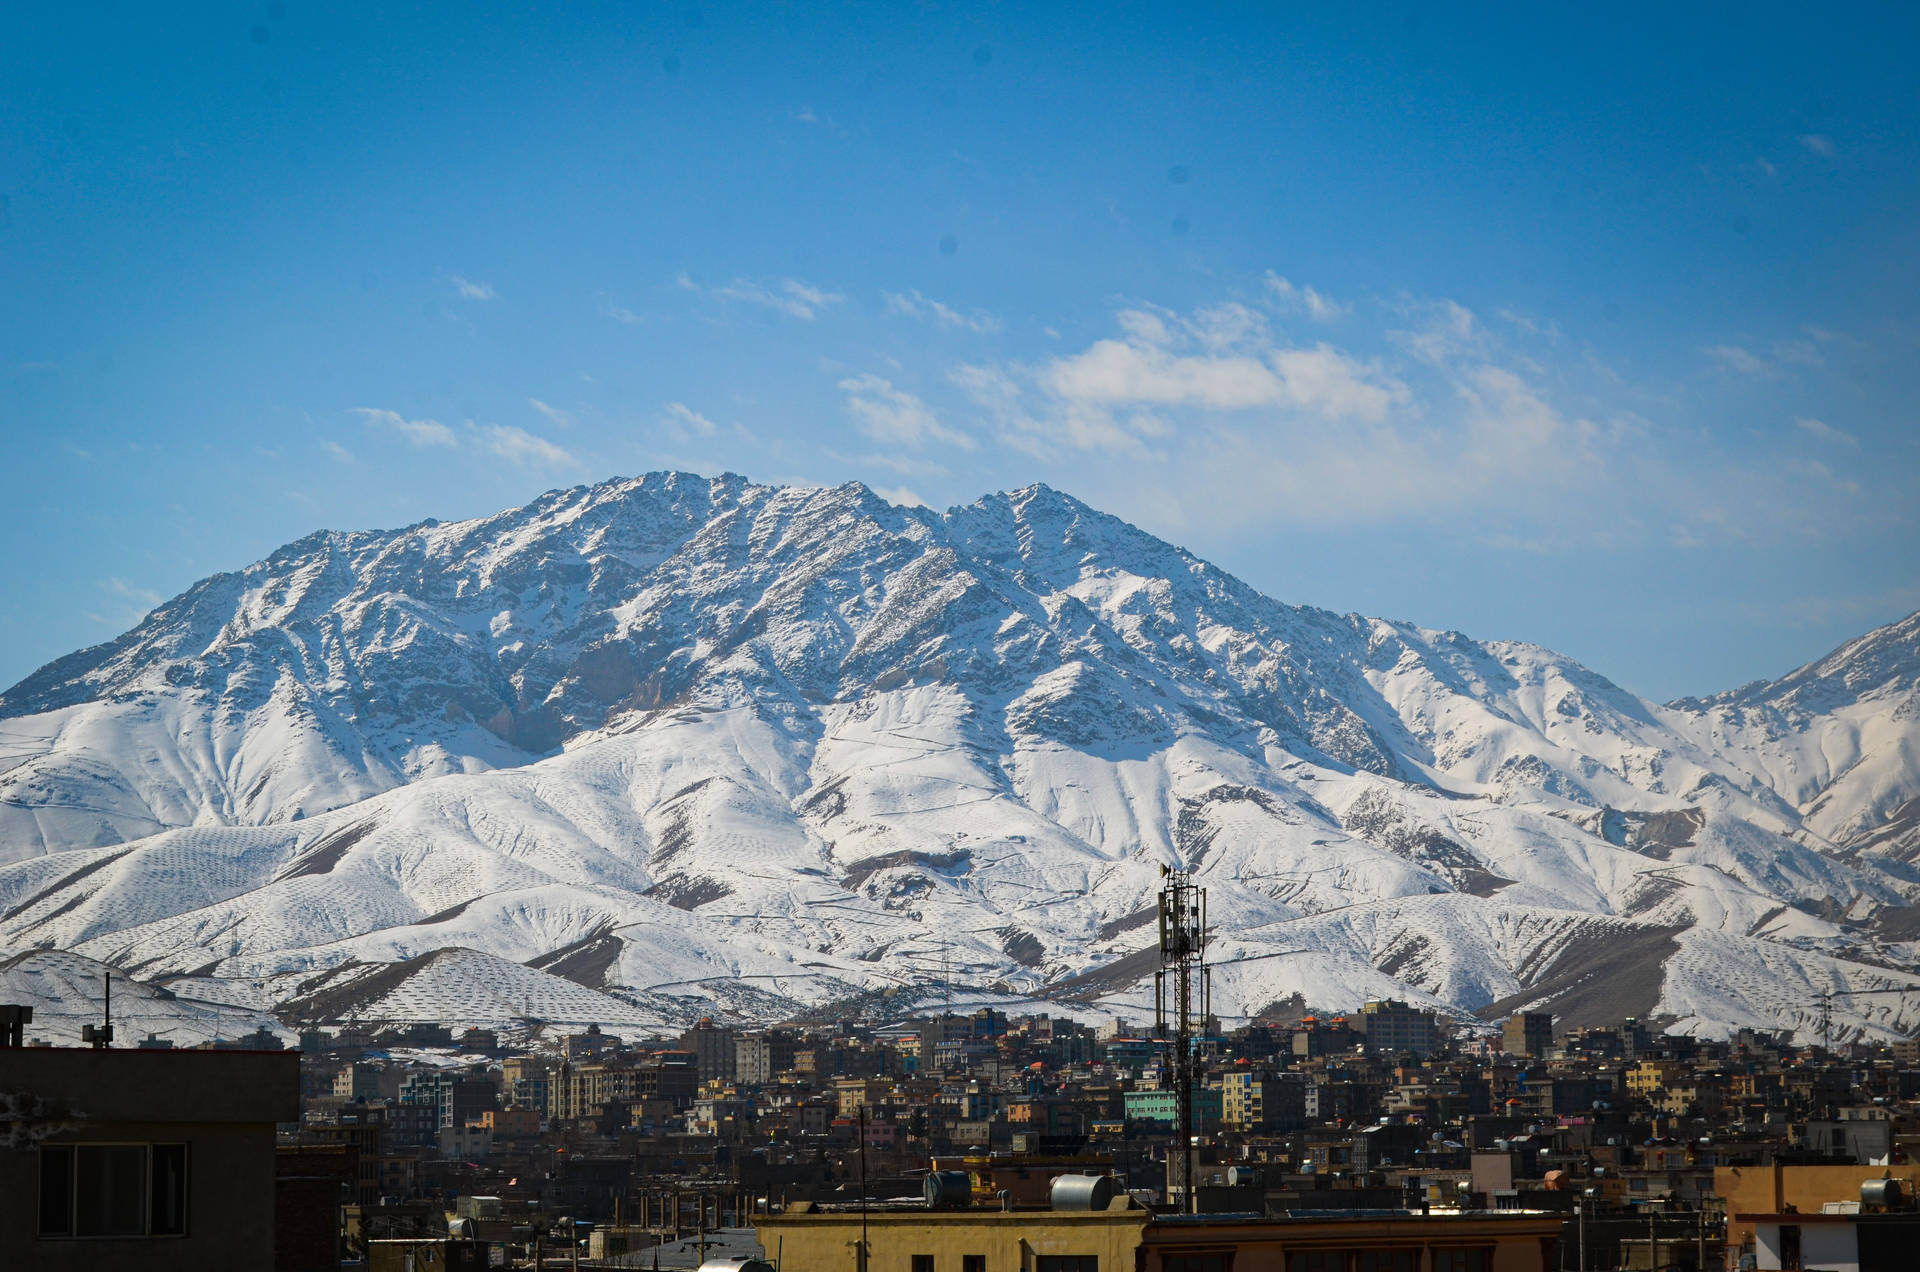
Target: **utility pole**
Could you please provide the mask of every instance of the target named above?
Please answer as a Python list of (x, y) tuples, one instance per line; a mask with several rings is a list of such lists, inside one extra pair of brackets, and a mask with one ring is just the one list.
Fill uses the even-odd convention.
[(1592, 1203), (1591, 1189), (1588, 1194), (1576, 1200), (1578, 1259), (1579, 1272), (1588, 1272), (1587, 1213)]
[(867, 1272), (869, 1259), (867, 1155), (866, 1150), (867, 1120), (867, 1108), (863, 1098), (858, 1108), (859, 1151), (861, 1233), (856, 1272)]
[(82, 1027), (82, 1040), (97, 1049), (106, 1049), (110, 1046), (114, 1036), (114, 1032), (111, 1022), (111, 972), (107, 971), (103, 976), (103, 1007), (102, 1024), (98, 1026), (87, 1025)]
[(1169, 1168), (1179, 1161), (1184, 1211), (1199, 1213), (1195, 1182), (1194, 1113), (1197, 1063), (1192, 1015), (1194, 991), (1200, 987), (1202, 998), (1202, 1029), (1210, 1012), (1210, 974), (1203, 960), (1206, 940), (1205, 893), (1187, 872), (1162, 868), (1166, 883), (1159, 896), (1160, 969), (1155, 976), (1157, 1036), (1169, 1037), (1169, 1007), (1172, 1012), (1172, 1055), (1177, 1156), (1169, 1153)]

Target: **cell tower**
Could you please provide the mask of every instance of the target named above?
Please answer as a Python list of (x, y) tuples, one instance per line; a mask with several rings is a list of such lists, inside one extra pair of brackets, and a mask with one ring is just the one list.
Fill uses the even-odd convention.
[(1194, 1119), (1197, 1059), (1193, 1023), (1194, 995), (1200, 993), (1202, 1026), (1210, 1016), (1210, 972), (1203, 961), (1206, 938), (1206, 897), (1187, 872), (1162, 868), (1166, 882), (1159, 896), (1160, 969), (1155, 974), (1156, 1030), (1160, 1038), (1171, 1038), (1172, 1079), (1176, 1102), (1174, 1152), (1169, 1152), (1169, 1183), (1172, 1187), (1176, 1161), (1184, 1210), (1198, 1214), (1197, 1189), (1192, 1185), (1195, 1177)]

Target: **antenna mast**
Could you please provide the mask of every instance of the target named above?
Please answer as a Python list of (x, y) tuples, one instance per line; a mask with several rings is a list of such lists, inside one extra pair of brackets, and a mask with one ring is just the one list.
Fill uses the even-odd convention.
[(1193, 1001), (1197, 989), (1201, 997), (1201, 1030), (1210, 1016), (1210, 971), (1203, 962), (1206, 939), (1205, 890), (1198, 887), (1186, 871), (1163, 870), (1166, 882), (1159, 896), (1160, 968), (1155, 975), (1156, 1031), (1161, 1038), (1169, 1037), (1169, 1014), (1172, 1018), (1172, 1075), (1176, 1101), (1175, 1128), (1177, 1154), (1169, 1154), (1170, 1186), (1176, 1160), (1183, 1211), (1199, 1213), (1195, 1176), (1195, 1094), (1197, 1083)]

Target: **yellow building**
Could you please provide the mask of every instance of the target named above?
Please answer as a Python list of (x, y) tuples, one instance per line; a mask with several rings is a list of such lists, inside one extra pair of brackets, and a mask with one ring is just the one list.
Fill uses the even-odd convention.
[[(1132, 1272), (1149, 1212), (1123, 1194), (1102, 1211), (1000, 1210), (931, 1211), (923, 1207), (872, 1210), (864, 1217), (855, 1209), (818, 1210), (810, 1203), (797, 1203), (779, 1214), (759, 1217), (756, 1226), (762, 1248), (778, 1268), (818, 1272)], [(859, 1256), (863, 1226), (869, 1253), (863, 1264)]]
[(1679, 1061), (1661, 1060), (1642, 1060), (1625, 1071), (1626, 1089), (1631, 1096), (1653, 1102), (1657, 1093), (1681, 1082), (1690, 1072), (1688, 1066)]

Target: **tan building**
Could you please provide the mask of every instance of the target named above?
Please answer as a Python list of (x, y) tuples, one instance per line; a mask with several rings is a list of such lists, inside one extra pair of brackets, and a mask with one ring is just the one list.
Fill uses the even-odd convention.
[(1920, 1165), (1884, 1166), (1838, 1165), (1773, 1165), (1746, 1167), (1719, 1167), (1714, 1170), (1713, 1192), (1724, 1201), (1728, 1218), (1727, 1249), (1735, 1252), (1754, 1247), (1756, 1217), (1794, 1213), (1819, 1215), (1827, 1203), (1859, 1202), (1862, 1183), (1883, 1178), (1899, 1179), (1910, 1196), (1920, 1192)]
[(1201, 1272), (1546, 1272), (1565, 1217), (1537, 1212), (1447, 1213), (1253, 1220), (1243, 1216), (1155, 1216), (1122, 1194), (1104, 1210), (986, 1210), (932, 1211), (921, 1207), (872, 1210), (864, 1218), (868, 1258), (859, 1259), (863, 1217), (857, 1209), (818, 1210), (806, 1202), (758, 1221), (758, 1236), (767, 1257), (781, 1267), (823, 1272)]
[(298, 1052), (0, 1048), (0, 1170), (0, 1265), (40, 1270), (124, 1268), (238, 1272), (275, 1266), (276, 1124), (300, 1117)]
[(1671, 1086), (1680, 1084), (1691, 1076), (1689, 1067), (1681, 1062), (1665, 1060), (1642, 1060), (1625, 1071), (1625, 1085), (1630, 1096), (1653, 1103), (1659, 1093)]
[[(810, 1203), (799, 1203), (778, 1214), (759, 1217), (755, 1228), (762, 1248), (777, 1267), (815, 1272), (1027, 1272), (1132, 1272), (1149, 1213), (1123, 1195), (1104, 1211), (974, 1210), (933, 1212), (923, 1207), (871, 1210), (864, 1218), (858, 1210), (819, 1211)], [(863, 1226), (868, 1246), (866, 1261), (859, 1259)]]
[(1553, 1015), (1548, 1012), (1522, 1012), (1510, 1017), (1504, 1024), (1502, 1030), (1502, 1047), (1509, 1055), (1532, 1058), (1544, 1058), (1553, 1047)]
[(874, 1078), (838, 1078), (833, 1083), (837, 1112), (839, 1117), (854, 1117), (861, 1108), (874, 1106), (885, 1101), (892, 1092), (893, 1084), (890, 1080)]

